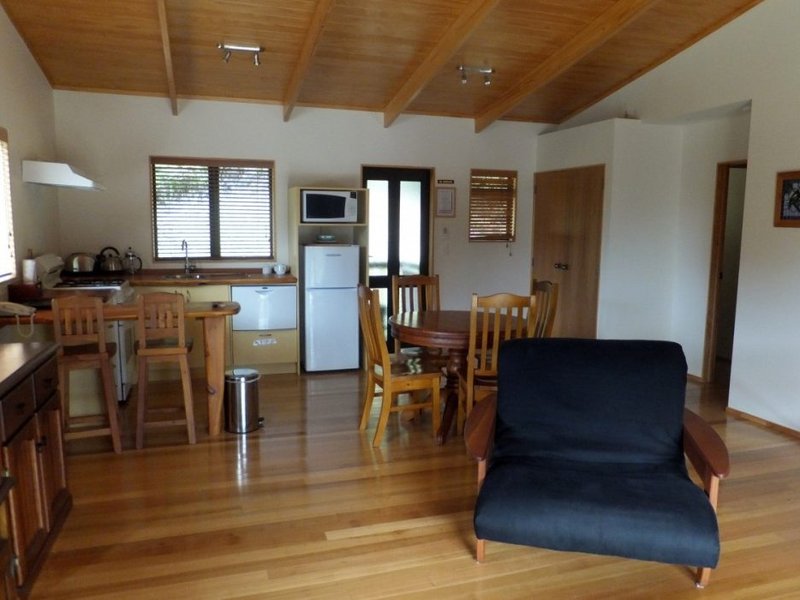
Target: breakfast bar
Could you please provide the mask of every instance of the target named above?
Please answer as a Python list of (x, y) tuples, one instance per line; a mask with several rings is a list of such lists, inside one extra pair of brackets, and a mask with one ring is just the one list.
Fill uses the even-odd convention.
[[(208, 429), (210, 437), (220, 435), (222, 425), (222, 412), (224, 385), (225, 357), (225, 318), (238, 313), (240, 308), (237, 302), (188, 302), (186, 306), (185, 315), (187, 319), (201, 319), (203, 323), (206, 381), (208, 396)], [(104, 304), (104, 317), (108, 320), (135, 320), (137, 316), (137, 305), (133, 303)], [(53, 324), (52, 310), (38, 310), (34, 316), (34, 324)], [(14, 317), (4, 317), (0, 319), (0, 324), (10, 324), (15, 322)], [(23, 322), (28, 319), (22, 317)]]

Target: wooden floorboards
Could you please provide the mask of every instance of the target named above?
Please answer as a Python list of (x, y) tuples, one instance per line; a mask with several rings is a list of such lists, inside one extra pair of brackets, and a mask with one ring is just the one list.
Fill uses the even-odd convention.
[[(118, 456), (99, 445), (71, 443), (67, 467), (75, 505), (33, 589), (32, 599), (371, 599), (692, 598), (800, 598), (800, 441), (724, 415), (724, 388), (689, 384), (687, 404), (712, 422), (731, 448), (732, 474), (722, 485), (720, 515), (722, 558), (706, 590), (695, 590), (688, 568), (677, 566), (487, 543), (487, 561), (479, 566), (474, 560), (471, 515), (475, 494), (475, 467), (466, 456), (461, 438), (451, 438), (443, 448), (433, 444), (429, 414), (407, 422), (393, 415), (380, 449), (370, 447), (377, 413), (366, 433), (357, 431), (362, 381), (356, 373), (296, 377), (291, 375), (263, 376), (258, 390), (265, 429), (246, 435), (227, 434), (210, 441), (201, 425), (196, 446), (185, 445), (185, 431), (148, 433), (143, 451), (133, 451), (132, 415), (125, 414), (125, 452)], [(162, 383), (154, 401), (178, 398), (179, 389)], [(195, 388), (199, 423), (205, 423), (200, 385)]]

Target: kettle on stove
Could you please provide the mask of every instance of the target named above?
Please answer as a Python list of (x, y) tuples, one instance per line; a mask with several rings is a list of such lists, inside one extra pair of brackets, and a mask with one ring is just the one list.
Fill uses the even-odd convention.
[(99, 265), (99, 270), (103, 272), (113, 272), (118, 273), (124, 270), (122, 257), (117, 249), (109, 246), (102, 249), (97, 258)]
[(142, 268), (142, 261), (140, 257), (135, 253), (131, 247), (128, 248), (125, 254), (124, 263), (125, 270), (132, 275), (141, 270)]

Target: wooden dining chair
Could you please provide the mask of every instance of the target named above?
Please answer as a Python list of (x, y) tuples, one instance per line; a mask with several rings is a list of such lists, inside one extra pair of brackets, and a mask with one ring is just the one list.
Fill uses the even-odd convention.
[(535, 338), (545, 338), (552, 337), (552, 333), (554, 325), (558, 303), (559, 283), (545, 280), (538, 280), (534, 278), (531, 282), (531, 295), (535, 296), (536, 300), (536, 321), (532, 325), (532, 331), (528, 333), (528, 337)]
[[(52, 305), (55, 342), (58, 344), (57, 361), (65, 440), (104, 436), (110, 436), (114, 453), (122, 452), (118, 412), (111, 360), (116, 353), (116, 344), (106, 341), (106, 329), (101, 298), (84, 294), (53, 298)], [(78, 416), (71, 413), (69, 380), (71, 371), (82, 369), (99, 369), (105, 407), (105, 413)]]
[[(196, 443), (195, 424), (191, 378), (188, 361), (188, 355), (193, 345), (192, 339), (186, 336), (184, 296), (177, 293), (149, 293), (139, 295), (137, 299), (137, 329), (136, 352), (138, 362), (136, 448), (141, 450), (144, 440), (144, 429), (152, 427), (164, 427), (185, 425), (190, 445)], [(183, 407), (148, 408), (147, 403), (148, 365), (155, 362), (176, 362), (179, 366), (183, 395)], [(166, 413), (183, 413), (181, 418), (147, 420), (148, 414), (163, 414)]]
[[(372, 444), (376, 448), (381, 443), (390, 413), (427, 408), (431, 408), (434, 436), (438, 430), (440, 421), (440, 383), (441, 373), (437, 365), (430, 366), (424, 357), (408, 357), (388, 354), (381, 316), (379, 296), (378, 292), (360, 284), (358, 288), (359, 317), (367, 358), (367, 377), (364, 402), (359, 427), (362, 431), (366, 429), (375, 397), (381, 396), (381, 410)], [(409, 402), (402, 404), (397, 403), (400, 394), (408, 394)], [(429, 391), (422, 399), (412, 393), (418, 390)]]
[(497, 390), (497, 371), (498, 357), (501, 343), (510, 339), (525, 337), (530, 337), (528, 333), (534, 331), (534, 324), (538, 321), (536, 295), (519, 295), (508, 293), (499, 293), (488, 296), (479, 296), (473, 293), (471, 305), (469, 343), (464, 370), (459, 375), (459, 394), (457, 428), (460, 433), (466, 418), (470, 413), (475, 402), (479, 401)]
[[(393, 315), (397, 317), (399, 313), (426, 310), (440, 310), (439, 281), (438, 275), (393, 275), (392, 280), (392, 299)], [(399, 340), (395, 338), (394, 343), (395, 353), (402, 352), (409, 355), (419, 356), (424, 350), (417, 347), (402, 347)]]

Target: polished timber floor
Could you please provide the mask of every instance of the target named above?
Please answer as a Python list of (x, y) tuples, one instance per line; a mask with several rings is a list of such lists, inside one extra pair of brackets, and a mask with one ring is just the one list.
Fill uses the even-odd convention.
[[(247, 435), (226, 434), (211, 441), (200, 426), (198, 444), (189, 447), (182, 432), (149, 434), (144, 451), (132, 451), (132, 406), (125, 409), (126, 452), (117, 457), (105, 447), (70, 445), (67, 466), (75, 505), (34, 587), (32, 599), (371, 599), (692, 598), (800, 598), (800, 441), (724, 414), (725, 387), (689, 384), (686, 404), (711, 421), (730, 447), (733, 474), (722, 486), (720, 516), (723, 556), (706, 590), (695, 590), (689, 569), (678, 566), (488, 543), (486, 563), (474, 562), (471, 512), (475, 495), (475, 468), (465, 454), (462, 439), (453, 436), (443, 448), (433, 445), (429, 414), (408, 422), (394, 414), (381, 448), (373, 449), (370, 443), (377, 412), (366, 434), (356, 430), (363, 381), (357, 372), (343, 374), (263, 377), (258, 391), (266, 428)], [(153, 400), (178, 398), (178, 388), (161, 383)], [(202, 387), (196, 384), (196, 403), (202, 411)]]

